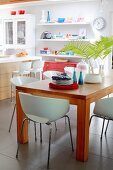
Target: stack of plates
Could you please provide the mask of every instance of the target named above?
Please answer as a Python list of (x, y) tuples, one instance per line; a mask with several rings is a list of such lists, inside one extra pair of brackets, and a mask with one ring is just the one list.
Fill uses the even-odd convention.
[(55, 75), (57, 76), (52, 76), (52, 83), (60, 85), (68, 85), (73, 84), (72, 80), (66, 73), (63, 73), (59, 74)]
[(71, 80), (53, 80), (51, 81), (55, 84), (62, 85), (68, 85), (73, 84), (73, 81)]

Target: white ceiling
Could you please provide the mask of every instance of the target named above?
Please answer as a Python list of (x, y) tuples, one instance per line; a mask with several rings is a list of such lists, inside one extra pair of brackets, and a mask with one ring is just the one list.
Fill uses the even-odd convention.
[(19, 3), (4, 5), (0, 5), (0, 9), (3, 8), (1, 9), (6, 8), (13, 8), (18, 6), (19, 7), (35, 5), (43, 5), (50, 4), (54, 4), (58, 3), (56, 4), (63, 3), (78, 2), (83, 2), (87, 1), (85, 2), (98, 1), (102, 1), (100, 0), (41, 0), (39, 1), (35, 1), (29, 2)]

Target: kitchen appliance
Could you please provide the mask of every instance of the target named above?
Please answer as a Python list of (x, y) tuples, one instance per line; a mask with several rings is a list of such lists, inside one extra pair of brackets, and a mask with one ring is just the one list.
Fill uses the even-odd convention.
[(41, 39), (51, 39), (52, 37), (52, 36), (51, 32), (46, 31), (41, 34)]

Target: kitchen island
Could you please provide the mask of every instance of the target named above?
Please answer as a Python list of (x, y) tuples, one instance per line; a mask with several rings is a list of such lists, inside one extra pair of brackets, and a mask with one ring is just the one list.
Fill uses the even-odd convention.
[(10, 79), (12, 75), (12, 71), (17, 70), (19, 67), (21, 63), (21, 62), (30, 61), (37, 60), (41, 60), (41, 57), (39, 56), (29, 56), (21, 57), (11, 56), (3, 57), (5, 56), (1, 57), (0, 55), (0, 100), (7, 99), (5, 98), (10, 98), (11, 96), (11, 86)]

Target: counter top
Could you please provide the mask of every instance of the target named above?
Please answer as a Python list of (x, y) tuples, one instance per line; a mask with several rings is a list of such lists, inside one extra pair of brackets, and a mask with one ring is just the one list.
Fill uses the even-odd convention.
[(40, 60), (43, 58), (40, 56), (32, 56), (18, 57), (14, 56), (11, 56), (7, 57), (0, 57), (0, 64), (10, 63), (19, 62), (31, 60), (31, 61), (36, 60)]

